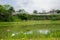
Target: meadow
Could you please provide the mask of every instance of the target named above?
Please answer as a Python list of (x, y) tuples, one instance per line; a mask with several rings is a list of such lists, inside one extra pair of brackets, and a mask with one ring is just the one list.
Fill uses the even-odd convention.
[(28, 21), (23, 20), (25, 21), (13, 22), (0, 22), (0, 39), (3, 40), (60, 40), (60, 20), (37, 20), (39, 21), (35, 20), (26, 20)]
[[(43, 12), (38, 12), (37, 10), (33, 10), (33, 12), (31, 13), (28, 12), (24, 9), (15, 10), (14, 7), (8, 4), (2, 5), (1, 3), (0, 8), (0, 40), (60, 40), (60, 10), (59, 9), (55, 10), (51, 10), (47, 12), (41, 11)], [(50, 13), (50, 11), (51, 11), (51, 12)], [(46, 13), (47, 13), (47, 14), (46, 15)]]

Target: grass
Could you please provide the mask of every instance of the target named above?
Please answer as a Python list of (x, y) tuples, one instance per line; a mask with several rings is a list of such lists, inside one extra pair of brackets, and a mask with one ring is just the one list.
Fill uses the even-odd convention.
[[(4, 39), (8, 40), (9, 39), (14, 40), (12, 39), (17, 40), (15, 39), (20, 40), (20, 39), (23, 40), (31, 40), (29, 39), (34, 40), (46, 40), (44, 39), (49, 40), (60, 40), (60, 20), (54, 20), (56, 21), (50, 20), (41, 20), (37, 21), (33, 20), (27, 20), (29, 21), (25, 21), (15, 22), (0, 22), (0, 39), (3, 39), (6, 40)], [(46, 35), (44, 34), (40, 34), (36, 31), (33, 30), (50, 30), (52, 32)], [(25, 32), (29, 32), (27, 31), (34, 31), (33, 34), (24, 34)], [(12, 37), (11, 35), (14, 33), (18, 33), (19, 34)]]
[(30, 39), (24, 38), (20, 38), (22, 39), (0, 39), (3, 40), (60, 40), (60, 38), (36, 38), (38, 39), (34, 38)]

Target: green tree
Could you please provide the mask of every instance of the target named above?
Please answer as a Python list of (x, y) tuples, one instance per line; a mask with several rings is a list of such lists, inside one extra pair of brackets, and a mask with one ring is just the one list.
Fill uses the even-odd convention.
[(25, 13), (27, 12), (23, 9), (21, 9), (17, 12), (21, 13)]
[(8, 5), (0, 5), (0, 20), (4, 21), (8, 21), (12, 20), (12, 13), (14, 12), (14, 8), (12, 6)]
[(57, 13), (60, 13), (60, 10), (56, 10)]
[(34, 10), (33, 13), (37, 14), (39, 12), (36, 10)]

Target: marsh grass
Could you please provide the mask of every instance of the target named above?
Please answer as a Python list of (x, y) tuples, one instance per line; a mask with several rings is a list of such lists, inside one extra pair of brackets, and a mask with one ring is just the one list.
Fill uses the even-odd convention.
[[(0, 39), (4, 39), (5, 40), (5, 39), (7, 40), (10, 39), (13, 40), (13, 39), (16, 40), (17, 39), (17, 40), (20, 40), (21, 39), (21, 40), (45, 40), (46, 39), (46, 40), (59, 40), (60, 39), (60, 20), (57, 21), (45, 20), (42, 21), (41, 19), (40, 21), (34, 21), (32, 20), (32, 21), (20, 21), (20, 22), (0, 22)], [(49, 30), (51, 32), (47, 34), (40, 34), (37, 30)], [(32, 31), (32, 32), (30, 32), (30, 34), (28, 33), (29, 31)], [(12, 35), (14, 35), (12, 36)], [(27, 32), (27, 33), (26, 33)]]

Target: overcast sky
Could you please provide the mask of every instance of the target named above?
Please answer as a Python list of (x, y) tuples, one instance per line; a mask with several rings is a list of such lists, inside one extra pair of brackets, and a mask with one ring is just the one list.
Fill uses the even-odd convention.
[(60, 0), (0, 0), (0, 4), (8, 4), (12, 5), (15, 9), (16, 10), (17, 10), (21, 8), (21, 9), (25, 9), (26, 11), (31, 12), (34, 10), (39, 10), (37, 11), (46, 10), (47, 11), (53, 9), (60, 9)]

